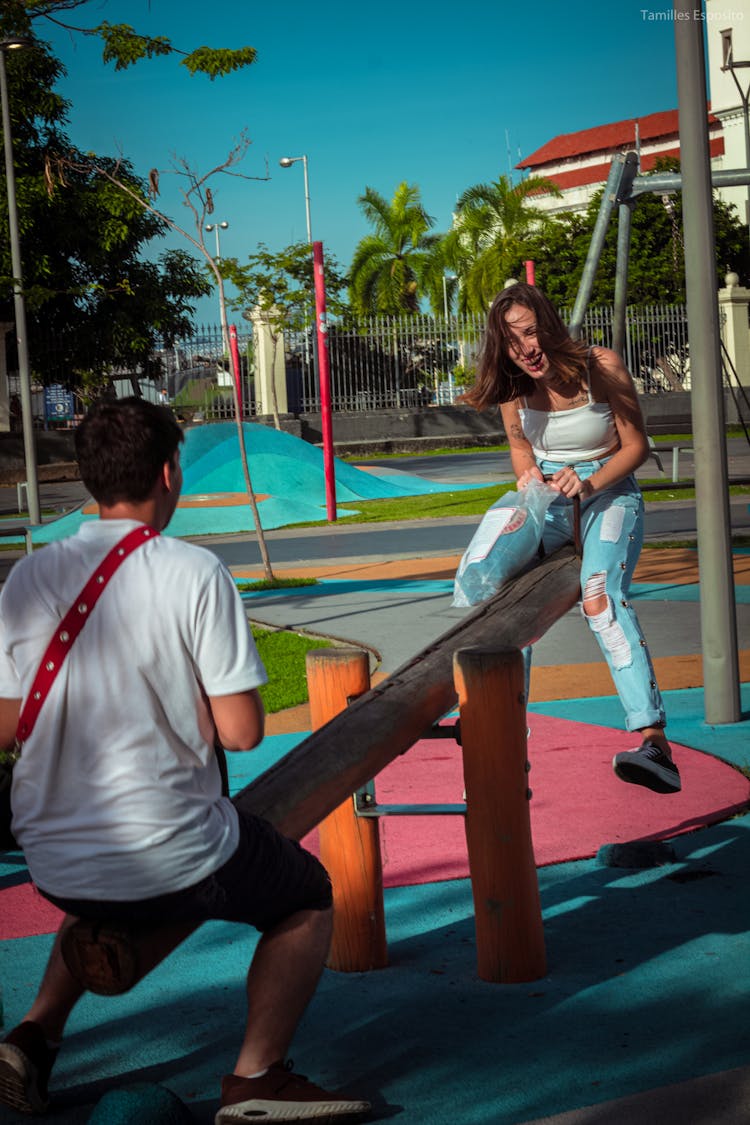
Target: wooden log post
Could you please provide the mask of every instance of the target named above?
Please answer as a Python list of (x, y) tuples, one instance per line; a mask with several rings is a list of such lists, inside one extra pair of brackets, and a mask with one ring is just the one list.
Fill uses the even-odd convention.
[(517, 648), (475, 648), (458, 650), (454, 658), (454, 672), (459, 701), (467, 805), (466, 833), (475, 912), (478, 971), (482, 980), (504, 983), (534, 980), (545, 974), (546, 962), (538, 883), (531, 834), (529, 807), (524, 670), (522, 654)]
[[(348, 972), (384, 968), (387, 964), (382, 865), (378, 819), (356, 816), (354, 795), (350, 796), (319, 824), (320, 857), (332, 880), (334, 900), (334, 930), (327, 964), (330, 969)], [(346, 708), (350, 700), (365, 693), (370, 688), (369, 657), (364, 650), (349, 648), (311, 650), (305, 658), (313, 730), (318, 729)]]

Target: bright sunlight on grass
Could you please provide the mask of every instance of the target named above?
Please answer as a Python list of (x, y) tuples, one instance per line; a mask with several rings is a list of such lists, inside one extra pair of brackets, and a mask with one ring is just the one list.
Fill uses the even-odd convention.
[(285, 630), (267, 630), (253, 625), (252, 630), (260, 656), (268, 674), (269, 682), (259, 689), (266, 711), (271, 714), (305, 702), (308, 698), (305, 672), (305, 657), (309, 650), (333, 647), (331, 642), (321, 638), (305, 636)]

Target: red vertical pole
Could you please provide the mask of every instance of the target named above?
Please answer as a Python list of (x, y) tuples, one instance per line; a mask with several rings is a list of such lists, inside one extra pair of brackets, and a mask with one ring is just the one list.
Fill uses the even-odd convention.
[(237, 331), (236, 326), (232, 325), (229, 329), (230, 346), (231, 360), (240, 414), (242, 417), (242, 392), (241, 369), (238, 345)]
[(526, 273), (526, 280), (528, 284), (534, 286), (535, 284), (535, 264), (534, 260), (527, 260), (524, 262)]
[(327, 333), (325, 285), (322, 242), (316, 240), (313, 244), (313, 261), (319, 370), (322, 424), (323, 449), (326, 497), (327, 519), (331, 522), (336, 520), (336, 503), (330, 382), (330, 372)]

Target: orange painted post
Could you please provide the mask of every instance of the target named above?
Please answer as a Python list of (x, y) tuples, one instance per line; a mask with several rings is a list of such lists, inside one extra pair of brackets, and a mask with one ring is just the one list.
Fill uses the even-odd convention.
[(458, 692), (467, 804), (466, 833), (474, 902), (479, 977), (487, 981), (509, 983), (533, 980), (545, 975), (546, 961), (538, 882), (531, 836), (526, 741), (526, 718), (523, 658), (518, 648), (471, 648), (457, 651), (454, 656), (455, 687)]
[[(377, 818), (361, 818), (356, 815), (353, 795), (345, 801), (319, 824), (320, 857), (332, 880), (334, 897), (334, 929), (327, 967), (340, 971), (364, 971), (387, 966), (387, 954), (383, 894), (382, 862)], [(368, 654), (362, 650), (335, 648), (310, 651), (305, 659), (313, 729), (317, 729), (345, 709), (349, 700), (368, 691), (370, 686)]]

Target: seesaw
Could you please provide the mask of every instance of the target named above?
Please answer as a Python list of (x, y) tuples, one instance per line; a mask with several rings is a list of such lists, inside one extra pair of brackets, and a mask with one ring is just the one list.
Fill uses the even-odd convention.
[[(362, 848), (369, 854), (365, 885), (336, 887), (336, 912), (344, 927), (368, 930), (354, 965), (345, 939), (334, 943), (332, 968), (369, 968), (384, 964), (382, 925), (374, 917), (372, 879), (377, 899), (379, 858), (374, 852), (377, 823), (356, 817), (352, 795), (370, 782), (390, 761), (407, 750), (458, 701), (467, 798), (466, 829), (476, 917), (479, 973), (485, 980), (529, 980), (544, 973), (544, 947), (528, 812), (525, 698), (521, 648), (539, 639), (580, 597), (580, 562), (572, 547), (564, 547), (526, 570), (374, 688), (366, 689), (366, 660), (350, 650), (322, 650), (307, 660), (314, 731), (271, 768), (242, 790), (234, 799), (291, 838), (299, 839), (334, 813), (332, 825), (321, 825), (321, 858), (331, 868), (330, 857), (343, 857), (342, 880), (361, 867)], [(63, 954), (71, 972), (90, 991), (111, 995), (127, 991), (197, 927), (183, 924), (136, 931), (117, 925), (81, 921), (69, 928), (63, 939)], [(344, 853), (353, 846), (355, 853), (348, 864)], [(323, 662), (331, 674), (319, 672)]]

